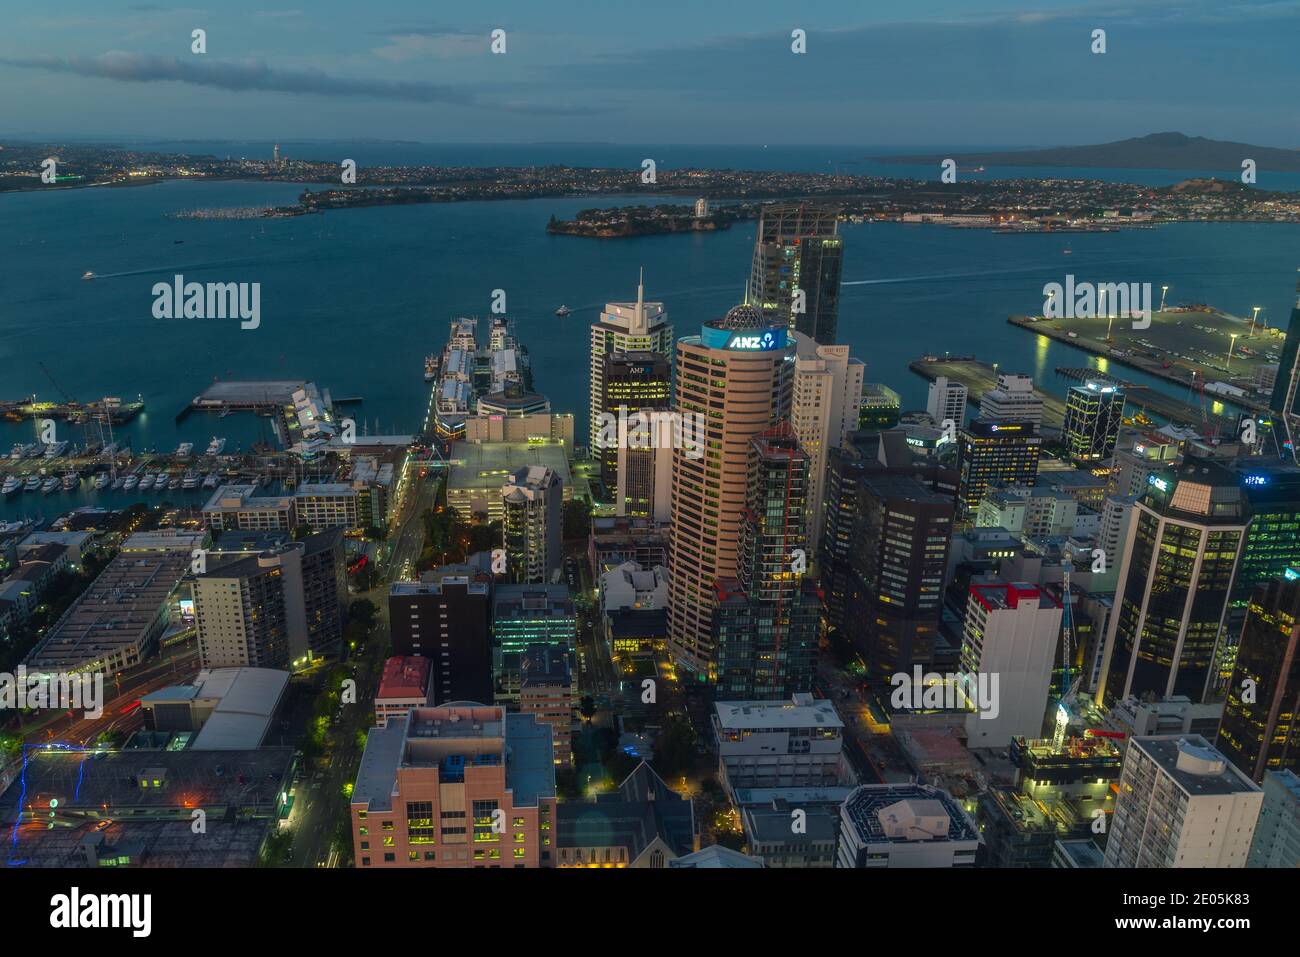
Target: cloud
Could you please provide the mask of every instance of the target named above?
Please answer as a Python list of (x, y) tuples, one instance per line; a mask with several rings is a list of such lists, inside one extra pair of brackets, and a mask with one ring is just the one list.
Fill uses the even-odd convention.
[(259, 60), (232, 62), (205, 58), (186, 59), (114, 51), (92, 57), (0, 58), (0, 64), (21, 68), (42, 70), (121, 82), (146, 83), (168, 81), (238, 92), (250, 91), (313, 95), (341, 98), (376, 99), (429, 104), (438, 103), (514, 112), (539, 112), (559, 115), (592, 112), (586, 108), (485, 100), (472, 91), (430, 82), (342, 77), (314, 71), (276, 69)]

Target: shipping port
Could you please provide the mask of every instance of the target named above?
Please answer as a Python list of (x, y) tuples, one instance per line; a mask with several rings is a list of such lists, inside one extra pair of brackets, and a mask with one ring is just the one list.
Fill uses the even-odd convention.
[[(1134, 425), (1147, 426), (1154, 417), (1175, 424), (1222, 435), (1234, 435), (1236, 418), (1224, 404), (1206, 397), (1205, 405), (1186, 403), (1148, 387), (1122, 381), (1102, 371), (1076, 368), (1057, 368), (1057, 374), (1076, 383), (1092, 378), (1107, 381), (1120, 387), (1125, 394), (1125, 417)], [(964, 385), (968, 390), (968, 402), (977, 408), (984, 393), (996, 387), (998, 369), (971, 356), (957, 357), (924, 356), (909, 363), (909, 369), (932, 383), (939, 375)], [(1034, 392), (1043, 402), (1043, 430), (1058, 434), (1064, 425), (1065, 397), (1045, 391), (1036, 383)]]
[(1249, 411), (1267, 408), (1285, 337), (1284, 331), (1269, 325), (1267, 314), (1255, 310), (1246, 318), (1234, 316), (1198, 303), (1153, 312), (1149, 328), (1134, 328), (1132, 318), (1044, 318), (1040, 316), (1010, 316), (1008, 323), (1118, 364), (1132, 368), (1187, 388), (1189, 403), (1200, 405), (1199, 392)]

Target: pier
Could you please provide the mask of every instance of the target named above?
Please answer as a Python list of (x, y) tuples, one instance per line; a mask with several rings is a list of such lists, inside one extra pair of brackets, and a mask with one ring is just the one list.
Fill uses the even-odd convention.
[[(1133, 329), (1133, 319), (1100, 317), (1052, 319), (1035, 316), (1010, 316), (1007, 323), (1098, 357), (1098, 371), (1105, 374), (1111, 364), (1129, 367), (1184, 387), (1190, 391), (1204, 388), (1216, 402), (1252, 411), (1266, 410), (1269, 396), (1258, 388), (1261, 367), (1278, 364), (1285, 335), (1276, 328), (1267, 328), (1266, 317), (1255, 323), (1201, 306), (1154, 311), (1147, 329)], [(1241, 391), (1241, 395), (1226, 393), (1224, 386)]]
[[(1219, 403), (1207, 399), (1206, 409), (1188, 404), (1144, 386), (1126, 382), (1096, 370), (1063, 368), (1055, 370), (1065, 378), (1078, 382), (1087, 378), (1106, 379), (1118, 385), (1125, 394), (1125, 415), (1132, 418), (1137, 411), (1175, 424), (1197, 428), (1218, 429), (1220, 434), (1234, 434), (1236, 418), (1230, 418)], [(942, 375), (967, 387), (969, 403), (977, 407), (983, 394), (996, 386), (997, 368), (971, 357), (922, 357), (910, 363), (909, 368), (929, 382)], [(1036, 384), (1035, 393), (1043, 402), (1043, 426), (1045, 430), (1059, 432), (1064, 426), (1065, 398), (1046, 392)]]
[(17, 400), (0, 400), (0, 415), (12, 421), (19, 421), (26, 418), (63, 420), (76, 424), (88, 421), (106, 421), (116, 425), (127, 423), (136, 417), (145, 407), (143, 401), (124, 402), (120, 399), (111, 397), (85, 403), (73, 401), (55, 402), (42, 402), (33, 397)]

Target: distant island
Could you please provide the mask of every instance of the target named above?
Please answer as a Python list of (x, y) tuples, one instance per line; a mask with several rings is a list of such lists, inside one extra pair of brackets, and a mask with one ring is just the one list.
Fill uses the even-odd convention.
[(948, 158), (955, 160), (960, 168), (980, 165), (1185, 170), (1222, 170), (1240, 173), (1243, 159), (1253, 159), (1261, 171), (1300, 172), (1300, 151), (1192, 137), (1178, 132), (1165, 132), (1098, 145), (1060, 147), (1032, 150), (873, 157), (876, 161), (891, 164), (939, 163)]
[(586, 209), (577, 213), (573, 220), (561, 220), (552, 215), (546, 227), (547, 233), (594, 238), (620, 238), (690, 232), (708, 232), (728, 229), (734, 221), (755, 219), (758, 214), (758, 207), (749, 203), (718, 208), (697, 217), (694, 206), (660, 204), (655, 206), (642, 205), (612, 208)]

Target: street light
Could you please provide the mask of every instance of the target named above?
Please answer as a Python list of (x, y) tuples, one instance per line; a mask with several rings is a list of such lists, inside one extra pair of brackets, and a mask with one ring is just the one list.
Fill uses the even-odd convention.
[(1254, 306), (1253, 311), (1250, 330), (1249, 337), (1253, 337), (1256, 322), (1258, 315), (1261, 310), (1260, 306)]
[(1162, 297), (1160, 303), (1159, 310), (1157, 311), (1163, 312), (1165, 308), (1165, 299), (1169, 285), (1162, 285)]
[(1230, 347), (1228, 351), (1225, 369), (1229, 369), (1232, 352), (1235, 345), (1235, 340), (1239, 334), (1233, 332), (1230, 336)]

